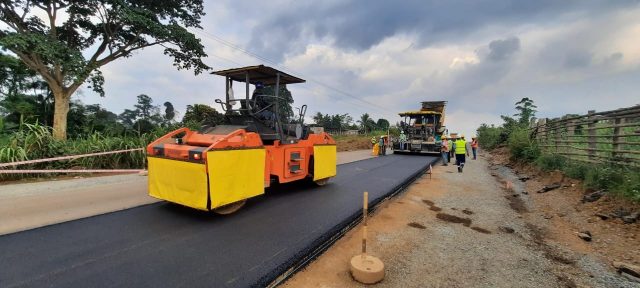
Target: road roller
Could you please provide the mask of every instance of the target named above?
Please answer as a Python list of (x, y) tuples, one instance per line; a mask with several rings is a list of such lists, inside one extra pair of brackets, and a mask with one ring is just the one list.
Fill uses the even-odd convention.
[[(264, 65), (259, 65), (212, 72), (212, 74), (224, 77), (226, 90), (224, 99), (215, 99), (224, 112), (224, 121), (210, 125), (204, 125), (198, 131), (184, 127), (171, 132), (150, 143), (146, 148), (148, 164), (148, 190), (150, 196), (193, 208), (223, 214), (233, 213), (242, 207), (247, 199), (264, 194), (265, 189), (275, 184), (299, 181), (312, 181), (319, 185), (326, 185), (336, 174), (336, 145), (334, 139), (326, 132), (314, 133), (304, 122), (307, 105), (297, 108), (298, 115), (293, 115), (291, 109), (283, 109), (290, 97), (285, 85), (301, 83), (305, 80)], [(245, 91), (245, 98), (235, 98), (234, 83)], [(284, 90), (289, 95), (282, 95)]]

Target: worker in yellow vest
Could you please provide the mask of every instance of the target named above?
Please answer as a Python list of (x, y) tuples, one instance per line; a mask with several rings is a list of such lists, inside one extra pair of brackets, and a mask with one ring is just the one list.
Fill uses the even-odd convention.
[(467, 149), (467, 143), (464, 137), (464, 135), (461, 135), (454, 143), (456, 158), (456, 162), (458, 166), (458, 171), (459, 173), (463, 172), (463, 168), (465, 163), (465, 155), (469, 157), (469, 153)]

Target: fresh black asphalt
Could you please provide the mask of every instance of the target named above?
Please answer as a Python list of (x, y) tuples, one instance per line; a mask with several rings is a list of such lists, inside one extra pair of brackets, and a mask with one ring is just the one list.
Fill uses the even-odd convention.
[(325, 187), (317, 187), (307, 184), (281, 185), (268, 190), (265, 195), (252, 199), (237, 213), (226, 216), (214, 215), (163, 202), (44, 227), (17, 233), (0, 236), (0, 287), (245, 287), (266, 285), (356, 218), (362, 206), (362, 191), (368, 191), (373, 204), (398, 189), (436, 160), (433, 156), (391, 155), (346, 164), (338, 165), (338, 175)]

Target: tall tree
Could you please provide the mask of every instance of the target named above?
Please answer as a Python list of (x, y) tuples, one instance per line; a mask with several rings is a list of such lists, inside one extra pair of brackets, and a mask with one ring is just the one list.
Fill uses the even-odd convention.
[(151, 131), (163, 122), (163, 117), (160, 113), (160, 110), (158, 106), (153, 105), (153, 101), (152, 98), (144, 94), (137, 95), (137, 102), (134, 106), (133, 114), (135, 115), (135, 121), (133, 125), (137, 130), (139, 134), (145, 133)]
[(154, 110), (157, 110), (157, 107), (152, 104), (153, 102), (152, 98), (147, 95), (143, 94), (141, 94), (137, 96), (137, 104), (134, 105), (135, 109), (138, 113), (138, 117), (145, 120), (149, 120), (154, 112)]
[(111, 134), (111, 135), (116, 134), (122, 130), (121, 125), (117, 121), (118, 116), (114, 113), (107, 110), (103, 108), (98, 104), (94, 104), (90, 105), (86, 105), (85, 108), (87, 116), (87, 123), (86, 132), (90, 133), (95, 131), (100, 132)]
[[(134, 51), (154, 45), (163, 45), (165, 54), (174, 58), (174, 65), (179, 69), (193, 69), (196, 74), (210, 68), (200, 60), (207, 55), (200, 41), (186, 27), (200, 28), (200, 18), (204, 15), (202, 0), (166, 0), (144, 1), (117, 0), (0, 0), (0, 20), (7, 28), (0, 28), (0, 46), (13, 52), (30, 68), (38, 73), (48, 84), (54, 95), (55, 101), (54, 124), (54, 138), (66, 139), (67, 117), (71, 95), (84, 83), (88, 81), (91, 88), (102, 96), (104, 79), (99, 68), (117, 59), (131, 56)], [(45, 15), (43, 20), (36, 15)]]
[[(292, 121), (294, 115), (292, 105), (294, 102), (291, 92), (288, 89), (286, 85), (279, 85), (279, 91), (278, 95), (279, 99), (277, 100), (278, 108), (278, 115), (279, 113), (281, 123), (288, 123)], [(253, 92), (259, 95), (270, 95), (275, 96), (276, 87), (272, 85), (270, 86), (265, 86), (261, 88), (257, 88)], [(267, 99), (261, 99), (270, 104), (275, 103), (273, 99), (265, 98)], [(270, 110), (275, 111), (275, 106), (271, 106)]]
[(367, 132), (367, 130), (372, 131), (372, 129), (375, 124), (374, 120), (370, 117), (368, 113), (364, 113), (357, 122), (358, 122), (366, 134)]
[(17, 58), (11, 55), (0, 53), (0, 113), (7, 117), (3, 120), (6, 120), (7, 128), (16, 127), (23, 121), (36, 121), (42, 124), (50, 123), (51, 111), (51, 96), (47, 86), (36, 73), (31, 70)]
[(125, 109), (118, 117), (122, 124), (129, 128), (133, 127), (134, 124), (137, 119), (138, 114), (135, 110), (127, 109)]
[(342, 129), (352, 129), (353, 118), (348, 114), (343, 114)]
[(390, 127), (390, 125), (389, 121), (383, 118), (381, 118), (376, 122), (376, 126), (381, 129), (386, 130)]
[(165, 111), (164, 118), (167, 122), (171, 122), (175, 117), (175, 111), (174, 107), (171, 102), (168, 102), (168, 101), (163, 104), (165, 107)]
[(185, 124), (190, 122), (193, 123), (204, 124), (214, 126), (224, 122), (224, 115), (220, 113), (216, 110), (208, 105), (200, 104), (195, 104), (193, 105), (187, 105), (186, 110), (182, 122)]
[(315, 124), (319, 126), (323, 126), (323, 122), (324, 118), (323, 114), (321, 112), (317, 112), (312, 118)]
[(0, 53), (0, 96), (6, 97), (24, 92), (29, 89), (33, 85), (35, 73), (25, 65), (17, 58), (6, 54)]
[(519, 112), (513, 115), (519, 117), (518, 121), (521, 126), (527, 127), (532, 119), (535, 115), (537, 106), (533, 104), (533, 100), (527, 97), (523, 98), (514, 105), (516, 105), (515, 109)]

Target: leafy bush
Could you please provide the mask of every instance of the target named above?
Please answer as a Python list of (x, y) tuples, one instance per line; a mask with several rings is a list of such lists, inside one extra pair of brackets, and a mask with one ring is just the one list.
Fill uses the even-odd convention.
[(543, 171), (559, 170), (565, 173), (565, 175), (574, 179), (583, 180), (584, 187), (598, 190), (603, 189), (613, 194), (622, 196), (640, 203), (640, 169), (616, 165), (607, 165), (572, 161), (562, 156), (550, 154), (552, 155), (541, 155), (535, 162)]
[[(588, 165), (592, 165), (593, 164), (582, 163), (567, 161), (565, 160), (563, 165), (558, 168), (564, 171), (567, 176), (572, 178), (575, 179), (584, 180), (590, 168)], [(556, 156), (552, 156), (558, 158), (565, 159), (567, 158)]]
[(594, 189), (604, 189), (618, 195), (640, 202), (640, 169), (613, 165), (590, 165), (585, 175), (584, 183), (586, 187)]
[(543, 171), (547, 171), (560, 170), (566, 165), (566, 158), (556, 155), (542, 155), (535, 160), (536, 165), (540, 167)]
[(482, 124), (477, 130), (478, 143), (482, 148), (490, 150), (495, 148), (504, 143), (501, 138), (503, 128), (499, 127), (491, 126), (486, 125), (488, 124)]
[(596, 189), (606, 189), (615, 185), (615, 183), (623, 181), (623, 176), (617, 172), (615, 168), (611, 166), (606, 166), (594, 165), (592, 168), (587, 170), (584, 183), (586, 187)]
[(534, 140), (530, 139), (528, 131), (525, 129), (514, 129), (510, 134), (508, 140), (508, 146), (510, 150), (512, 158), (516, 160), (532, 161), (536, 159), (540, 156), (540, 150), (537, 144)]

